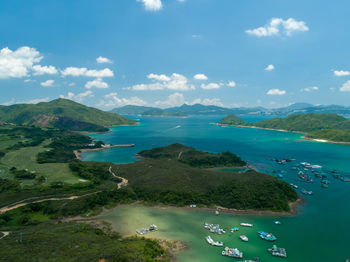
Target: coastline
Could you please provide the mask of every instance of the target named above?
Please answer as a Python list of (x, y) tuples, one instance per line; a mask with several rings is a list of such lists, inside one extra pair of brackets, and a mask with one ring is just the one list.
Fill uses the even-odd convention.
[(263, 128), (264, 127), (250, 126), (234, 125), (215, 123), (211, 123), (209, 124), (221, 126), (235, 127), (250, 128), (266, 130), (284, 132), (286, 132), (300, 134), (305, 134), (301, 138), (308, 141), (318, 142), (322, 143), (326, 143), (342, 145), (350, 145), (350, 142), (340, 142), (332, 141), (324, 139), (311, 138), (307, 137), (305, 132), (295, 131), (290, 131), (281, 129)]
[(81, 154), (86, 152), (90, 152), (99, 151), (112, 148), (119, 147), (133, 147), (136, 145), (134, 144), (115, 144), (117, 145), (112, 145), (104, 146), (100, 148), (91, 148), (75, 150), (73, 152), (78, 160), (81, 160), (82, 158)]

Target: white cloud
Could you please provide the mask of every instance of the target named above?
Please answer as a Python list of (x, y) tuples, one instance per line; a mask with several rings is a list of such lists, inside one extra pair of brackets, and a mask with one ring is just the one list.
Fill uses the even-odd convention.
[(105, 57), (100, 56), (96, 58), (96, 62), (101, 64), (104, 63), (112, 63), (112, 60), (109, 59)]
[(51, 99), (48, 97), (44, 98), (39, 98), (33, 99), (22, 101), (17, 101), (14, 99), (12, 99), (9, 101), (1, 103), (1, 105), (7, 106), (15, 104), (36, 104), (42, 102), (47, 102)]
[(157, 11), (161, 9), (162, 7), (162, 1), (160, 0), (137, 0), (137, 2), (142, 2), (144, 6), (147, 11)]
[(236, 86), (236, 82), (234, 81), (229, 81), (227, 85), (229, 87), (235, 87)]
[(267, 95), (285, 95), (286, 93), (286, 91), (285, 90), (275, 89), (270, 89), (267, 93)]
[(105, 95), (103, 100), (101, 100), (97, 106), (109, 108), (116, 107), (118, 107), (126, 105), (133, 105), (144, 106), (148, 104), (147, 102), (135, 96), (130, 98), (119, 98), (116, 92), (114, 92), (106, 95)]
[(50, 87), (54, 85), (54, 80), (47, 80), (45, 81), (40, 83), (40, 85), (46, 87)]
[(102, 89), (109, 88), (109, 85), (100, 78), (97, 78), (97, 79), (90, 81), (88, 81), (85, 85), (85, 86), (87, 89), (96, 88)]
[(201, 88), (207, 90), (216, 89), (220, 88), (222, 84), (214, 83), (210, 83), (206, 84), (201, 84)]
[(196, 104), (209, 105), (213, 105), (222, 107), (224, 106), (220, 99), (218, 98), (210, 98), (212, 99), (208, 98), (203, 99), (197, 98), (199, 99), (196, 99), (189, 104)]
[(279, 35), (281, 33), (280, 32), (288, 36), (290, 36), (295, 32), (302, 32), (309, 31), (308, 27), (304, 21), (298, 21), (293, 18), (290, 18), (286, 20), (284, 20), (281, 18), (272, 18), (269, 24), (265, 25), (265, 26), (247, 30), (245, 32), (248, 34), (253, 35), (259, 37), (263, 37)]
[(14, 51), (11, 50), (7, 47), (0, 50), (0, 79), (15, 78), (19, 78), (28, 76), (31, 69), (34, 64), (40, 62), (43, 58), (40, 54), (35, 48), (31, 48), (26, 46), (23, 46)]
[(196, 80), (208, 80), (208, 77), (204, 74), (196, 74), (196, 76), (195, 74), (193, 78)]
[(72, 82), (67, 85), (71, 87), (74, 86), (76, 85), (74, 84), (76, 83)]
[(308, 92), (317, 91), (320, 89), (318, 88), (320, 87), (315, 86), (311, 87), (303, 88), (302, 91)]
[(269, 65), (263, 69), (266, 71), (271, 71), (275, 69), (274, 65), (272, 64)]
[(86, 68), (70, 67), (68, 67), (64, 69), (61, 73), (63, 77), (70, 76), (78, 77), (79, 76), (94, 77), (98, 78), (107, 77), (113, 77), (114, 75), (113, 71), (108, 68), (107, 68), (100, 70), (90, 70)]
[(152, 73), (147, 76), (148, 79), (152, 79), (160, 81), (169, 81), (172, 79), (164, 74), (160, 74), (160, 75)]
[(350, 75), (350, 71), (339, 70), (338, 72), (338, 70), (334, 70), (333, 72), (335, 76), (346, 76)]
[(58, 73), (57, 69), (53, 66), (48, 66), (34, 65), (32, 69), (34, 73), (34, 75), (40, 75), (49, 74), (51, 75), (56, 74)]
[(155, 105), (163, 108), (179, 106), (183, 105), (185, 103), (185, 99), (183, 94), (179, 93), (176, 93), (169, 95), (167, 99), (163, 101), (157, 101), (156, 100)]
[(346, 81), (348, 82), (345, 82), (339, 90), (343, 92), (350, 92), (350, 80)]
[(37, 80), (29, 79), (25, 79), (24, 82), (26, 83), (31, 82), (35, 82)]
[(88, 91), (80, 93), (76, 95), (72, 92), (68, 92), (67, 96), (61, 95), (60, 94), (60, 98), (63, 98), (73, 100), (77, 102), (82, 102), (85, 98), (89, 97), (91, 97), (89, 98), (94, 97), (93, 92), (89, 90)]
[(127, 89), (138, 91), (155, 90), (166, 90), (164, 89), (183, 91), (193, 90), (195, 89), (194, 85), (188, 83), (188, 81), (186, 77), (180, 74), (174, 73), (170, 76), (153, 74), (154, 73), (147, 75), (147, 78), (157, 81), (157, 82), (149, 84), (139, 84), (126, 88)]

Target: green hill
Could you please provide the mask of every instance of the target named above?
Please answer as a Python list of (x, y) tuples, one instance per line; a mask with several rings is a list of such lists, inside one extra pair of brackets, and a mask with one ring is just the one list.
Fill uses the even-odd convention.
[(238, 125), (242, 126), (266, 128), (279, 130), (283, 130), (301, 132), (305, 132), (307, 137), (320, 139), (324, 139), (335, 142), (350, 142), (350, 120), (336, 114), (325, 114), (310, 113), (306, 114), (294, 114), (284, 118), (275, 118), (252, 123), (246, 122), (240, 118), (234, 115), (230, 115), (224, 118), (220, 122), (220, 124), (231, 125)]
[(8, 106), (0, 106), (0, 121), (13, 123), (23, 125), (35, 125), (45, 127), (47, 126), (80, 131), (84, 131), (101, 132), (108, 131), (104, 126), (125, 125), (137, 124), (135, 121), (125, 118), (117, 114), (103, 111), (95, 108), (86, 106), (66, 99), (57, 99), (50, 102), (44, 102), (36, 104), (19, 104)]

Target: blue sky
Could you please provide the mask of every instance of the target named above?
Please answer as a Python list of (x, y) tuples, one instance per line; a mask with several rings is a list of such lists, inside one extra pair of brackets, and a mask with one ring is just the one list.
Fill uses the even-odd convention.
[(278, 107), (297, 102), (307, 102), (315, 104), (333, 104), (350, 105), (350, 42), (348, 13), (350, 2), (344, 1), (219, 0), (73, 0), (28, 1), (13, 0), (0, 2), (0, 85), (2, 92), (0, 103), (6, 105), (16, 103), (45, 101), (63, 97), (104, 109), (110, 109), (127, 104), (146, 105), (165, 107), (196, 103), (222, 105), (229, 107), (248, 106)]

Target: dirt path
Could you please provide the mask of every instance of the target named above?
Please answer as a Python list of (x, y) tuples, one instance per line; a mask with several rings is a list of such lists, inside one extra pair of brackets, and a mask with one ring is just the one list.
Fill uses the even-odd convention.
[(4, 238), (10, 234), (10, 232), (8, 231), (4, 231), (0, 232), (4, 234), (2, 235), (4, 236), (0, 237), (0, 239)]
[[(98, 191), (90, 193), (84, 195), (76, 196), (78, 195), (66, 197), (54, 197), (37, 200), (30, 201), (28, 200), (32, 199), (32, 198), (19, 201), (20, 202), (13, 203), (4, 207), (0, 208), (0, 214), (2, 214), (11, 210), (34, 203), (39, 203), (47, 201), (69, 200), (72, 200), (90, 195), (98, 193), (102, 191)], [(110, 166), (109, 169), (110, 174), (116, 178), (123, 180), (121, 182), (117, 184), (117, 189), (119, 189), (124, 186), (128, 186), (128, 180), (122, 177), (116, 176), (112, 170), (112, 166)], [(26, 202), (26, 201), (28, 201), (30, 202)]]
[(117, 184), (117, 189), (119, 189), (123, 186), (127, 186), (128, 184), (128, 180), (122, 177), (115, 175), (115, 174), (112, 170), (112, 166), (110, 166), (109, 169), (110, 174), (116, 178), (123, 180), (121, 182)]

